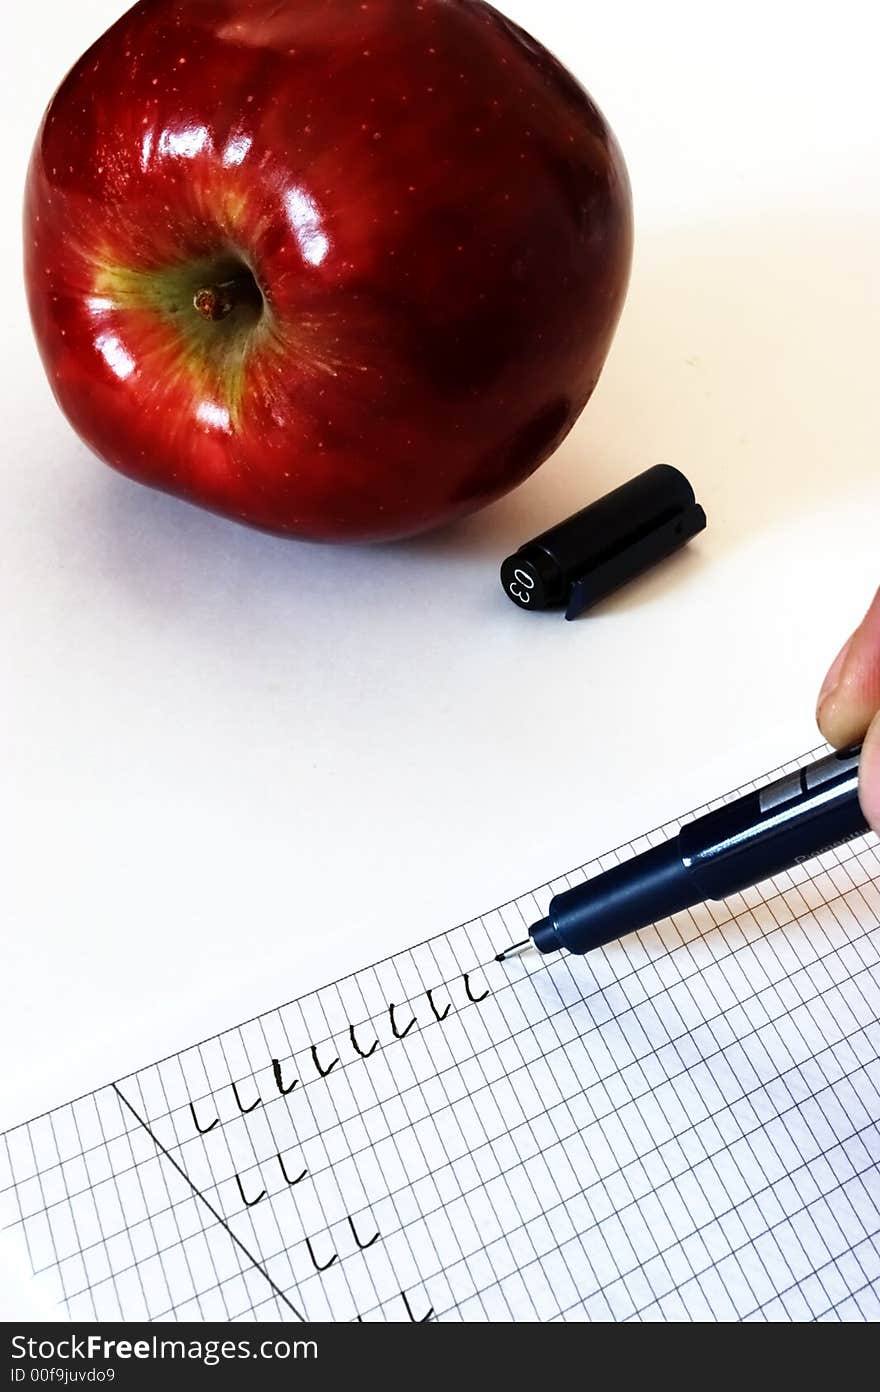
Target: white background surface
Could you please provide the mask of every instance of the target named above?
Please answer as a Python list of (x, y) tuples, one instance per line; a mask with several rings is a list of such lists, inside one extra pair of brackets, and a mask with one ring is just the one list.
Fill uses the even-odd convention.
[[(870, 5), (740, 4), (734, 11), (687, 0), (578, 6), (570, 0), (505, 0), (504, 6), (571, 66), (605, 110), (627, 155), (636, 200), (637, 254), (631, 290), (616, 344), (594, 401), (559, 455), (515, 495), (453, 530), (393, 549), (321, 549), (265, 538), (138, 487), (93, 460), (55, 408), (33, 345), (21, 287), (19, 209), (27, 155), (43, 107), (69, 64), (123, 10), (119, 0), (50, 0), (9, 8), (0, 125), (4, 331), (0, 337), (4, 453), (0, 540), (2, 962), (0, 1128), (394, 949), (461, 921), (783, 761), (817, 742), (812, 711), (822, 673), (878, 583), (880, 123)], [(523, 614), (502, 597), (496, 567), (508, 550), (611, 486), (663, 459), (688, 472), (709, 515), (710, 529), (689, 551), (580, 622)]]

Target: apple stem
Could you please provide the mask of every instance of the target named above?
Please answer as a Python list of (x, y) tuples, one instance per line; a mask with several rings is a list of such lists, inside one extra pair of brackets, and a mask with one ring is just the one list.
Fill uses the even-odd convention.
[(193, 298), (193, 306), (203, 318), (210, 321), (218, 321), (224, 319), (234, 308), (238, 298), (235, 292), (239, 282), (234, 278), (214, 285), (205, 287), (197, 291)]
[(201, 317), (208, 321), (219, 321), (226, 318), (233, 310), (239, 307), (247, 310), (249, 315), (259, 314), (263, 307), (263, 296), (250, 269), (243, 269), (240, 273), (223, 280), (203, 286), (193, 295), (193, 305)]

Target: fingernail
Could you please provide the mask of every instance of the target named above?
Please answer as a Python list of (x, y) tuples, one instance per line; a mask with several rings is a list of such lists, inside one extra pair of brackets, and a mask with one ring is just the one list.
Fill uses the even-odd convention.
[(821, 710), (822, 706), (834, 693), (840, 682), (848, 655), (855, 636), (854, 633), (847, 641), (834, 661), (827, 674), (821, 689), (817, 704), (817, 709)]

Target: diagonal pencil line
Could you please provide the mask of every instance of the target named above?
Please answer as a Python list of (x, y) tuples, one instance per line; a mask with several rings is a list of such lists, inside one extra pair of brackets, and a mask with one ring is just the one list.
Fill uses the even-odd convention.
[(266, 1280), (277, 1296), (301, 1322), (307, 1323), (306, 1317), (290, 1300), (283, 1290), (278, 1286), (261, 1263), (235, 1233), (221, 1214), (194, 1183), (186, 1172), (155, 1134), (114, 1082), (111, 1086), (121, 1101), (150, 1137), (156, 1147), (182, 1177), (220, 1225), (225, 1229), (231, 1239)]

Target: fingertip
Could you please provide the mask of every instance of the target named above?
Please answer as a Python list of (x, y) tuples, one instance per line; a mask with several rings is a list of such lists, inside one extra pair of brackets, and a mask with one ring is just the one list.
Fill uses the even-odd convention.
[(845, 747), (846, 741), (840, 737), (843, 724), (839, 717), (839, 712), (835, 703), (832, 698), (827, 698), (818, 705), (816, 716), (817, 723), (821, 734), (826, 741), (835, 748)]
[(864, 619), (837, 656), (824, 681), (817, 704), (817, 722), (825, 738), (836, 747), (845, 747), (860, 741), (880, 706), (880, 591), (878, 591)]
[(817, 716), (821, 716), (822, 711), (838, 688), (842, 677), (847, 658), (855, 637), (853, 633), (849, 638), (838, 653), (825, 678), (818, 697), (817, 708)]
[(848, 701), (836, 693), (832, 693), (819, 705), (816, 718), (822, 736), (835, 748), (840, 749), (849, 747), (860, 742), (864, 734), (866, 726), (866, 714), (860, 705)]
[(880, 833), (880, 712), (870, 726), (863, 745), (860, 766), (860, 799), (864, 813), (873, 830)]

